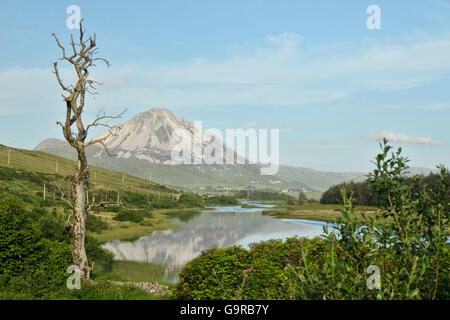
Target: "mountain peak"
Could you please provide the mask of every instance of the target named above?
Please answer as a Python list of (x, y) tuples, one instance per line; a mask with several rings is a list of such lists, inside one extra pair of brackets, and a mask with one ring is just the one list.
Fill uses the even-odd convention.
[[(191, 158), (192, 162), (203, 157), (202, 152), (204, 146), (218, 138), (200, 128), (194, 127), (194, 124), (180, 117), (169, 110), (164, 108), (153, 108), (135, 116), (130, 120), (120, 126), (120, 131), (115, 135), (110, 137), (105, 141), (109, 148), (118, 158), (147, 160), (152, 163), (171, 164), (175, 164), (171, 155), (173, 150), (181, 143), (185, 146), (188, 142), (191, 152)], [(107, 157), (104, 151), (100, 147), (94, 157), (100, 158)], [(224, 146), (224, 150), (217, 151), (221, 158), (225, 156), (225, 151), (228, 146)], [(202, 141), (194, 141), (194, 133), (203, 137)], [(102, 136), (108, 134), (105, 131)]]

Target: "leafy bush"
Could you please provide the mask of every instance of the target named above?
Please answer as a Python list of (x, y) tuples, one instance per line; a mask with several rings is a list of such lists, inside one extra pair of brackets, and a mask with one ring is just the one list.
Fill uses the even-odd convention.
[(186, 265), (180, 275), (179, 281), (176, 285), (174, 291), (174, 298), (179, 299), (226, 299), (238, 292), (243, 280), (243, 271), (247, 269), (251, 266), (251, 257), (248, 251), (239, 247), (224, 248), (203, 251), (202, 255), (193, 260)]
[(119, 221), (128, 221), (138, 223), (142, 222), (143, 218), (144, 220), (144, 216), (143, 212), (136, 210), (121, 210), (120, 212), (115, 215), (113, 219)]
[(209, 205), (214, 204), (233, 205), (237, 205), (238, 203), (238, 202), (235, 197), (231, 196), (227, 196), (221, 195), (220, 196), (216, 196), (210, 197), (205, 198), (205, 203)]
[(86, 236), (85, 241), (86, 253), (89, 262), (92, 266), (92, 262), (101, 263), (107, 264), (113, 261), (113, 254), (107, 250), (102, 247), (101, 248), (101, 243), (95, 238), (91, 236), (87, 235)]
[(238, 198), (252, 200), (274, 200), (289, 201), (287, 200), (292, 199), (294, 198), (284, 193), (268, 191), (252, 191), (242, 190), (236, 193), (235, 192), (235, 197)]
[(33, 228), (31, 218), (25, 211), (23, 203), (19, 200), (11, 197), (0, 200), (0, 274), (5, 274), (10, 276), (19, 274), (29, 263), (36, 251), (39, 234), (37, 230)]
[(202, 200), (195, 196), (190, 194), (184, 194), (181, 194), (178, 201), (180, 205), (184, 208), (204, 207), (203, 206)]
[(121, 198), (125, 205), (131, 205), (140, 207), (147, 206), (148, 204), (148, 200), (146, 195), (138, 193), (132, 192), (126, 192)]
[(173, 291), (174, 298), (179, 299), (286, 299), (290, 297), (290, 287), (289, 274), (286, 270), (287, 266), (298, 264), (302, 251), (309, 250), (314, 253), (317, 258), (324, 249), (324, 241), (320, 239), (309, 240), (305, 239), (290, 238), (285, 241), (279, 240), (273, 240), (252, 244), (250, 251), (238, 246), (222, 249), (213, 249), (204, 251), (201, 255), (186, 265), (180, 274), (180, 278)]
[[(55, 240), (49, 240), (41, 235), (50, 235), (54, 238), (60, 237), (62, 233), (52, 233), (54, 223), (43, 224), (50, 228), (40, 231), (34, 224), (29, 214), (25, 212), (23, 205), (18, 199), (8, 198), (0, 201), (0, 273), (3, 291), (21, 295), (30, 298), (36, 298), (49, 297), (63, 284), (66, 277), (66, 268), (73, 263), (68, 243)], [(38, 222), (44, 221), (44, 216)]]
[(96, 216), (92, 214), (88, 214), (86, 221), (86, 230), (93, 232), (100, 233), (102, 232), (100, 231), (106, 230), (109, 228), (108, 224), (99, 217)]
[[(337, 222), (339, 237), (332, 233), (327, 234), (325, 255), (317, 261), (309, 257), (308, 251), (303, 256), (302, 263), (296, 267), (291, 268), (293, 285), (292, 290), (293, 298), (302, 299), (449, 299), (449, 288), (450, 280), (449, 276), (450, 258), (446, 229), (449, 217), (449, 185), (448, 173), (444, 166), (440, 168), (441, 172), (436, 178), (436, 182), (440, 187), (434, 190), (424, 184), (419, 192), (406, 177), (408, 159), (401, 156), (401, 149), (389, 156), (391, 148), (385, 141), (380, 154), (375, 158), (377, 167), (369, 177), (371, 186), (386, 202), (375, 217), (368, 217), (361, 213), (361, 220), (356, 217), (353, 200), (347, 197), (345, 190), (341, 191), (344, 204), (341, 217)], [(371, 274), (366, 272), (371, 265), (380, 269), (380, 289), (369, 289), (367, 283)], [(314, 271), (313, 264), (318, 262), (320, 267)]]
[(150, 207), (156, 209), (170, 209), (177, 208), (179, 205), (177, 201), (165, 198), (159, 198), (161, 199), (157, 199), (153, 200), (150, 204)]
[(47, 213), (45, 210), (45, 213), (35, 217), (37, 220), (35, 223), (35, 225), (40, 234), (40, 237), (47, 239), (69, 243), (70, 244), (71, 237), (71, 233), (66, 230), (64, 226), (65, 224), (65, 220), (63, 216), (55, 213)]

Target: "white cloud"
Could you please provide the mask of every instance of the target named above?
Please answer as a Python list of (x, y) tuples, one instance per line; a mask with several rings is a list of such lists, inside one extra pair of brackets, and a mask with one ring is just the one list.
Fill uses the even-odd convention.
[(450, 1), (448, 0), (430, 0), (430, 2), (434, 4), (443, 8), (450, 9)]
[[(450, 37), (443, 35), (437, 38), (421, 36), (419, 40), (414, 41), (407, 37), (396, 45), (379, 43), (346, 44), (325, 46), (311, 44), (296, 33), (283, 33), (279, 35), (271, 35), (266, 38), (266, 45), (241, 52), (234, 51), (228, 58), (220, 60), (199, 58), (188, 63), (156, 64), (149, 62), (124, 65), (114, 65), (109, 69), (93, 69), (93, 76), (106, 84), (98, 90), (100, 94), (93, 100), (88, 101), (96, 108), (105, 107), (109, 110), (120, 110), (124, 107), (147, 108), (152, 105), (176, 107), (206, 107), (235, 105), (244, 106), (303, 106), (340, 100), (361, 92), (387, 90), (400, 90), (424, 85), (448, 76), (450, 72)], [(60, 111), (61, 92), (50, 69), (15, 69), (0, 71), (0, 114), (37, 113)], [(69, 70), (62, 70), (63, 79), (70, 80)], [(446, 106), (434, 106), (442, 109)]]
[(450, 102), (440, 102), (436, 103), (429, 104), (415, 105), (387, 105), (381, 106), (378, 108), (387, 109), (410, 110), (414, 110), (435, 111), (440, 111), (449, 110), (450, 108)]
[(378, 134), (374, 135), (368, 134), (363, 134), (362, 137), (367, 140), (371, 140), (375, 141), (382, 140), (385, 138), (393, 142), (401, 142), (421, 144), (425, 144), (438, 145), (443, 144), (442, 142), (434, 140), (430, 137), (411, 137), (402, 133), (398, 133), (398, 134), (385, 131), (386, 130), (381, 130)]

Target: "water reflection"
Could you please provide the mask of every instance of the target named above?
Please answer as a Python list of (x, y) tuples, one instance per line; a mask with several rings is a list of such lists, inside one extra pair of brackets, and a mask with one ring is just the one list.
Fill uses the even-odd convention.
[(296, 222), (292, 223), (285, 219), (277, 219), (270, 216), (261, 215), (261, 209), (253, 208), (229, 207), (216, 207), (211, 210), (203, 211), (187, 220), (182, 218), (174, 218), (173, 222), (179, 225), (179, 229), (156, 232), (149, 236), (143, 237), (134, 242), (116, 241), (110, 241), (103, 246), (114, 253), (116, 259), (123, 260), (144, 261), (164, 265), (166, 269), (167, 280), (174, 280), (179, 270), (188, 262), (200, 254), (202, 250), (214, 247), (226, 247), (238, 244), (245, 246), (253, 242), (272, 239), (282, 239), (287, 237), (298, 236), (313, 237), (322, 234), (322, 224), (308, 224)]

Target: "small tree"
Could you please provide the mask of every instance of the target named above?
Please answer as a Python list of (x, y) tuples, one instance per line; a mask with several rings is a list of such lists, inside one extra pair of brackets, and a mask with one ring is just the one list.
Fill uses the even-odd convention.
[(303, 204), (303, 202), (307, 200), (307, 198), (304, 192), (302, 191), (300, 191), (299, 194), (298, 198), (298, 202), (299, 204)]
[[(84, 110), (86, 93), (95, 94), (96, 85), (101, 85), (89, 76), (89, 68), (95, 67), (95, 61), (103, 61), (109, 68), (110, 64), (105, 58), (95, 57), (97, 51), (95, 33), (87, 39), (84, 38), (84, 32), (81, 19), (79, 30), (79, 43), (75, 43), (72, 34), (70, 43), (73, 53), (67, 57), (65, 48), (60, 42), (54, 33), (52, 35), (62, 52), (62, 56), (59, 60), (69, 62), (74, 68), (76, 76), (76, 81), (74, 85), (66, 86), (61, 79), (57, 63), (54, 61), (54, 73), (61, 88), (65, 91), (66, 95), (62, 94), (66, 109), (65, 123), (57, 122), (61, 127), (66, 140), (77, 152), (78, 159), (76, 164), (74, 178), (72, 184), (73, 219), (69, 226), (73, 232), (71, 244), (71, 251), (74, 264), (80, 268), (80, 272), (82, 280), (89, 280), (92, 269), (89, 265), (85, 250), (85, 225), (87, 216), (86, 201), (84, 189), (84, 185), (89, 179), (89, 170), (85, 150), (88, 145), (99, 144), (104, 148), (108, 155), (113, 156), (106, 145), (107, 138), (116, 133), (117, 126), (110, 126), (106, 121), (119, 118), (125, 111), (117, 116), (108, 116), (101, 112), (93, 122), (86, 126), (83, 124), (82, 115)], [(108, 131), (100, 137), (86, 142), (89, 129), (98, 126), (108, 127)], [(74, 124), (76, 128), (76, 134), (71, 131)]]

